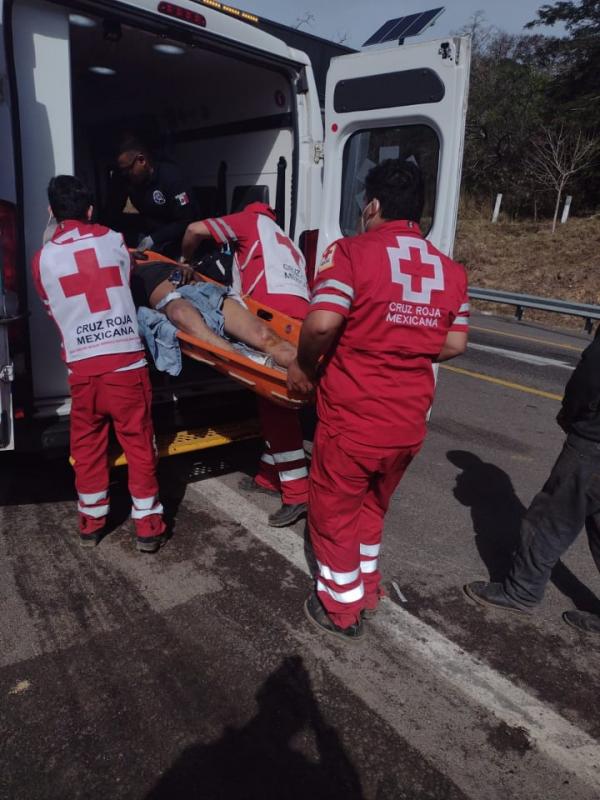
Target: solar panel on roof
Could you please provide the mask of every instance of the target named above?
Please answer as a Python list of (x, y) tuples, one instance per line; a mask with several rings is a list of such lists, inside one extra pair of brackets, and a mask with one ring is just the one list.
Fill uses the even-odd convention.
[(376, 43), (371, 41), (372, 39), (376, 39), (378, 43), (380, 41), (385, 41), (385, 39), (379, 37), (385, 37), (388, 33), (395, 26), (399, 19), (391, 19), (386, 22), (369, 40), (365, 45), (369, 43)]
[(428, 27), (433, 24), (445, 9), (443, 6), (430, 10), (413, 14), (387, 21), (384, 25), (363, 44), (363, 47), (379, 44), (389, 41), (397, 40), (402, 40), (409, 36), (417, 36)]

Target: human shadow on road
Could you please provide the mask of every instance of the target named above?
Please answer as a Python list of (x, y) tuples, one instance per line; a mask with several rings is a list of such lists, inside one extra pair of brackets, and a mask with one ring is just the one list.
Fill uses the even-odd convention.
[[(209, 744), (199, 744), (188, 747), (158, 782), (144, 800), (263, 800), (362, 800), (363, 796), (358, 776), (335, 730), (324, 721), (311, 687), (310, 678), (300, 657), (285, 658), (280, 667), (268, 677), (257, 693), (258, 713), (242, 729), (227, 728), (219, 740)], [(313, 733), (316, 749), (316, 759), (309, 759), (292, 741), (299, 733)]]
[[(511, 566), (512, 555), (519, 545), (521, 521), (527, 509), (518, 497), (508, 474), (494, 464), (486, 462), (471, 452), (459, 450), (447, 451), (448, 460), (463, 471), (457, 477), (453, 493), (457, 500), (466, 507), (470, 506), (476, 545), (492, 581), (503, 581)], [(584, 584), (579, 580), (563, 562), (559, 561), (552, 572), (551, 580), (562, 593), (571, 599), (578, 609), (600, 614), (600, 599)]]

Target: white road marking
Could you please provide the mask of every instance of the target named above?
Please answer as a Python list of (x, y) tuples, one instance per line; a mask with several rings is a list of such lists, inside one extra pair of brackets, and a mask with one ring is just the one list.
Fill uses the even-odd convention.
[[(538, 750), (562, 768), (568, 770), (589, 786), (600, 792), (600, 746), (597, 741), (571, 723), (535, 697), (506, 679), (479, 659), (467, 653), (432, 627), (386, 599), (382, 604), (375, 625), (385, 641), (394, 643), (400, 652), (410, 654), (464, 697), (510, 726), (520, 726)], [(229, 517), (246, 528), (253, 536), (285, 558), (298, 569), (309, 575), (309, 570), (305, 557), (303, 540), (288, 529), (276, 529), (266, 526), (266, 513), (217, 478), (190, 485), (188, 489), (213, 504)], [(406, 730), (399, 730), (400, 736), (406, 736)]]
[(21, 680), (7, 693), (10, 695), (17, 695), (22, 694), (30, 689), (31, 685), (30, 680)]
[(574, 370), (573, 366), (563, 361), (507, 349), (473, 342), (469, 342), (468, 349), (473, 349), (493, 353), (521, 362), (539, 366), (552, 366), (570, 370)]

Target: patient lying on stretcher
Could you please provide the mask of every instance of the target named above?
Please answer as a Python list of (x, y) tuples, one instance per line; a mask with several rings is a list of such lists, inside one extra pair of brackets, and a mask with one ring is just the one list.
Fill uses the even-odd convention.
[(242, 303), (231, 296), (227, 287), (204, 282), (198, 279), (192, 268), (183, 266), (179, 267), (161, 262), (141, 262), (134, 267), (131, 280), (131, 287), (136, 306), (150, 307), (163, 313), (177, 329), (211, 345), (230, 351), (237, 349), (225, 338), (224, 334), (270, 356), (274, 365), (286, 369), (296, 355), (296, 348), (273, 332), (264, 322), (250, 312)]

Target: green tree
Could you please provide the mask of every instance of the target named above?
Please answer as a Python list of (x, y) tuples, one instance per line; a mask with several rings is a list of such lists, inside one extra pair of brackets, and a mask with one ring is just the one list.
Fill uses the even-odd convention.
[(547, 52), (553, 52), (558, 69), (550, 93), (551, 99), (559, 115), (569, 116), (572, 123), (585, 130), (600, 128), (600, 0), (583, 0), (576, 2), (562, 1), (544, 5), (538, 11), (538, 17), (525, 27), (531, 28), (542, 25), (552, 27), (559, 23), (563, 23), (569, 36), (547, 40), (542, 49)]
[(478, 11), (461, 32), (471, 34), (473, 52), (463, 175), (465, 189), (470, 195), (491, 200), (498, 191), (505, 195), (505, 208), (514, 214), (531, 213), (533, 209), (533, 198), (536, 187), (527, 168), (527, 157), (532, 137), (542, 124), (546, 109), (546, 92), (553, 73), (552, 59), (545, 51), (540, 55), (543, 35), (514, 36), (486, 25), (484, 15)]

